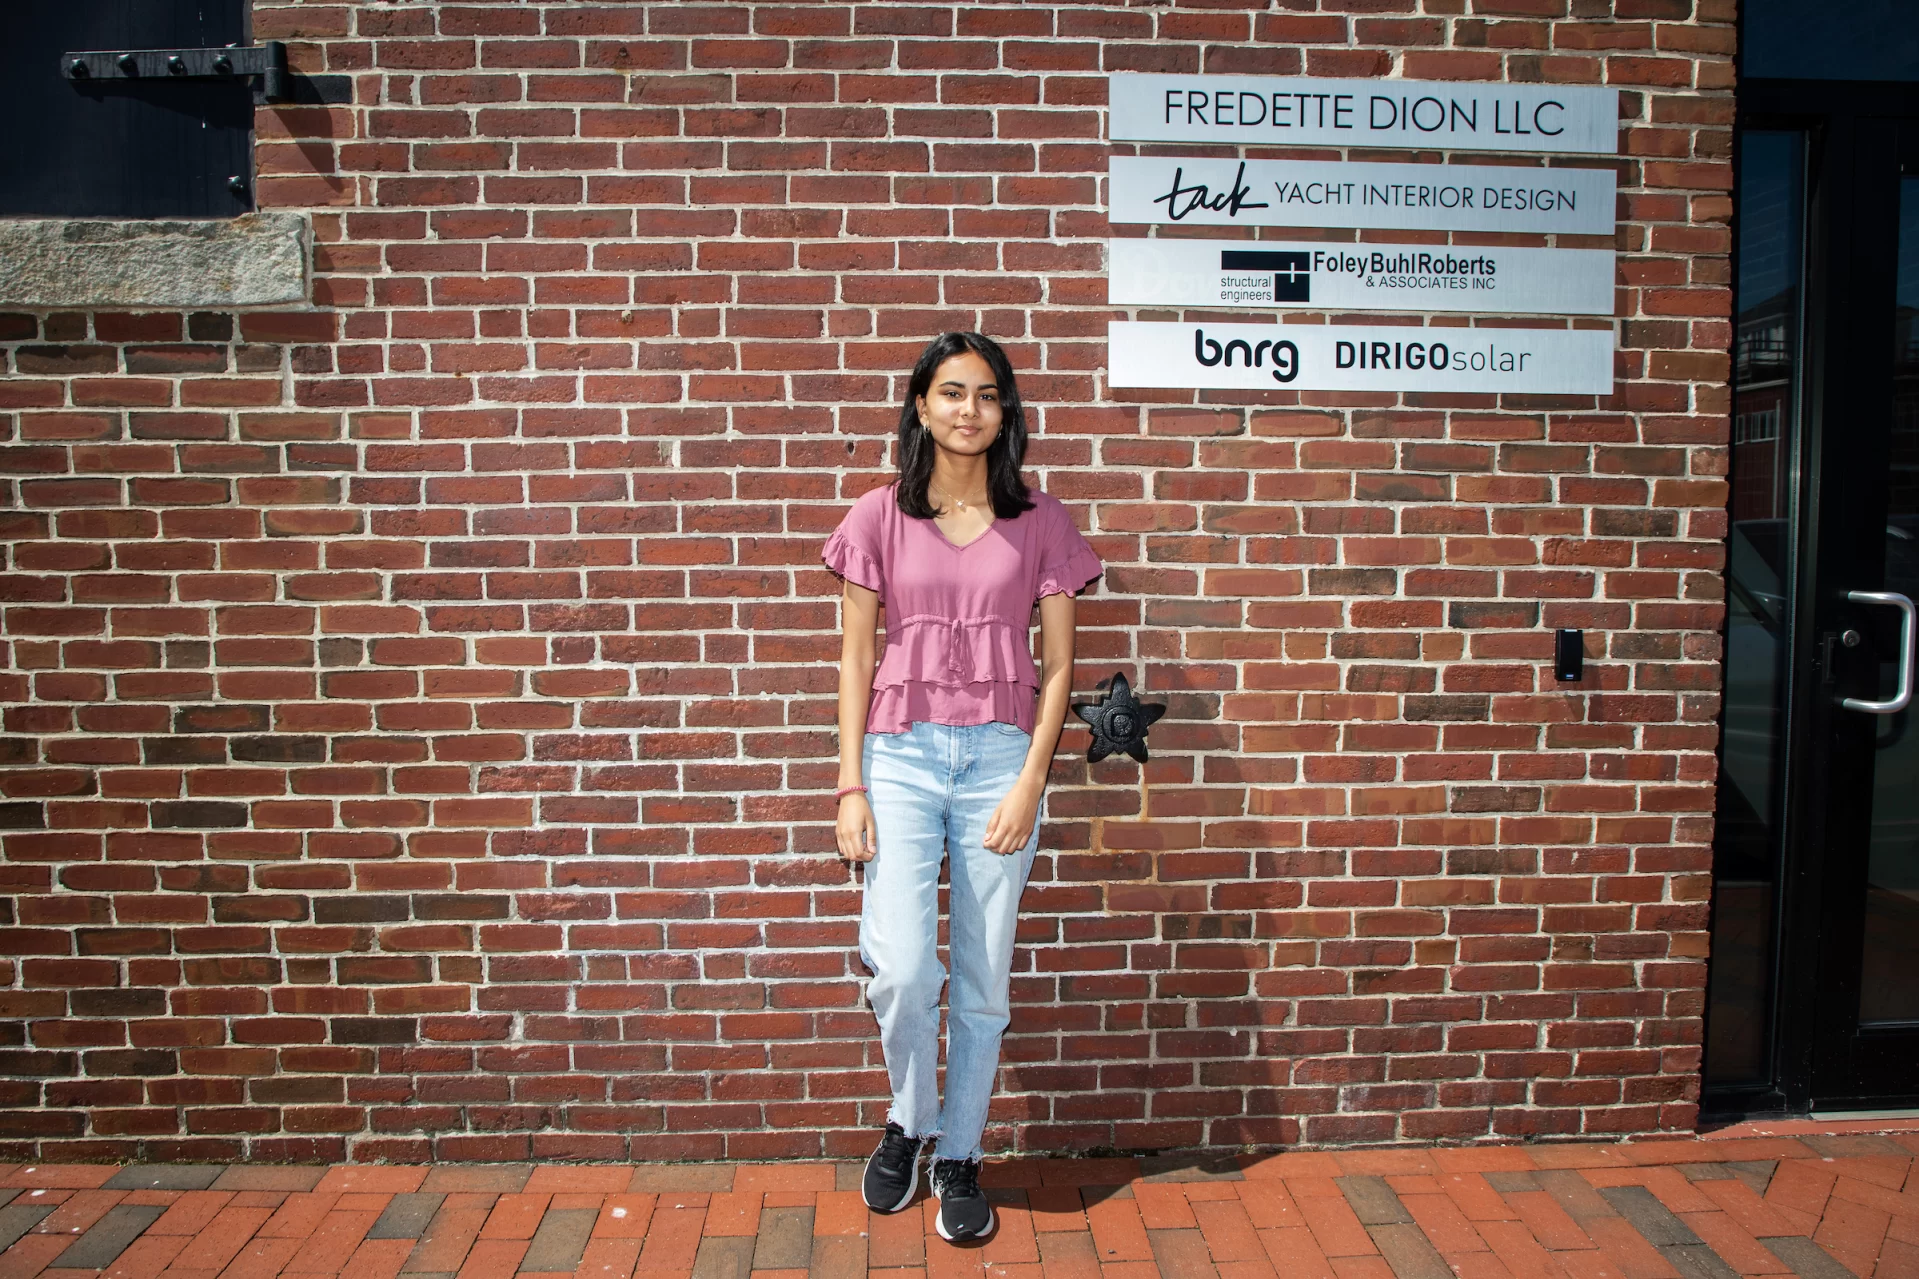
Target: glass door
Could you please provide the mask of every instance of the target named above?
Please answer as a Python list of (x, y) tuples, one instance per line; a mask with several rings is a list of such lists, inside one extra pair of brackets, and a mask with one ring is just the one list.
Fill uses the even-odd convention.
[(1854, 300), (1843, 329), (1855, 384), (1849, 396), (1858, 429), (1828, 445), (1828, 465), (1857, 469), (1857, 510), (1832, 517), (1835, 550), (1850, 551), (1851, 564), (1837, 563), (1830, 619), (1831, 683), (1841, 709), (1833, 718), (1832, 749), (1851, 766), (1835, 777), (1830, 816), (1824, 931), (1831, 941), (1821, 969), (1830, 1007), (1823, 1007), (1814, 1055), (1814, 1102), (1834, 1106), (1907, 1104), (1919, 1100), (1919, 706), (1914, 705), (1915, 599), (1919, 599), (1919, 354), (1913, 317), (1919, 314), (1919, 121), (1869, 117), (1859, 121), (1855, 189), (1857, 236), (1851, 245)]
[[(1919, 1026), (1919, 732), (1912, 731), (1913, 706), (1908, 705), (1883, 727), (1876, 741), (1872, 831), (1865, 878), (1860, 1017), (1867, 1029)], [(1897, 242), (1891, 339), (1892, 357), (1885, 588), (1908, 599), (1919, 599), (1919, 327), (1919, 174), (1907, 163), (1899, 178)]]
[(1703, 1110), (1712, 1113), (1919, 1105), (1919, 704), (1914, 704), (1919, 556), (1919, 96), (1912, 86), (1751, 80), (1742, 85), (1735, 207), (1735, 311), (1725, 667)]

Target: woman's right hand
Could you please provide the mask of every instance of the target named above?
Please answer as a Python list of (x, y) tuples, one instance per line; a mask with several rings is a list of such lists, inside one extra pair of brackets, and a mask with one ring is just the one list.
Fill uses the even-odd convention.
[(839, 800), (836, 834), (839, 852), (842, 859), (853, 862), (868, 862), (877, 855), (877, 832), (873, 813), (866, 795), (860, 792), (851, 792)]

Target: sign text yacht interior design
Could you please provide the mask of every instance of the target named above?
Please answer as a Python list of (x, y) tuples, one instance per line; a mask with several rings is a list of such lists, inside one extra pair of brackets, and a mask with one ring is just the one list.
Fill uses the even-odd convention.
[(1617, 177), (1610, 168), (1388, 164), (1333, 161), (1211, 159), (1155, 156), (1110, 158), (1110, 222), (1119, 224), (1392, 228), (1608, 235), (1614, 228)]

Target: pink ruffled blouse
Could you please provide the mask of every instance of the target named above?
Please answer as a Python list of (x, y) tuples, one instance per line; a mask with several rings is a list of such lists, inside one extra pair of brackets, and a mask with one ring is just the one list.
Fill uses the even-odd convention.
[(1059, 501), (1035, 489), (1030, 495), (1036, 506), (1015, 518), (998, 520), (964, 547), (947, 540), (935, 521), (911, 518), (898, 509), (891, 484), (861, 496), (825, 545), (821, 557), (838, 576), (879, 593), (885, 612), (885, 649), (877, 668), (867, 722), (868, 733), (903, 733), (916, 721), (958, 725), (1009, 722), (1030, 733), (1034, 727), (1039, 677), (1031, 651), (1030, 629), (1035, 601), (1051, 593), (1077, 593), (1104, 571), (1102, 565)]

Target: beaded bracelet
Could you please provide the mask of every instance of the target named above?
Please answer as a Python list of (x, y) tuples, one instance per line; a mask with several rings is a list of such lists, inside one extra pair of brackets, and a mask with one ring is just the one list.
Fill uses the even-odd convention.
[(849, 794), (856, 793), (864, 794), (868, 792), (868, 788), (864, 785), (853, 785), (838, 789), (835, 793), (835, 797), (836, 801), (844, 797)]

